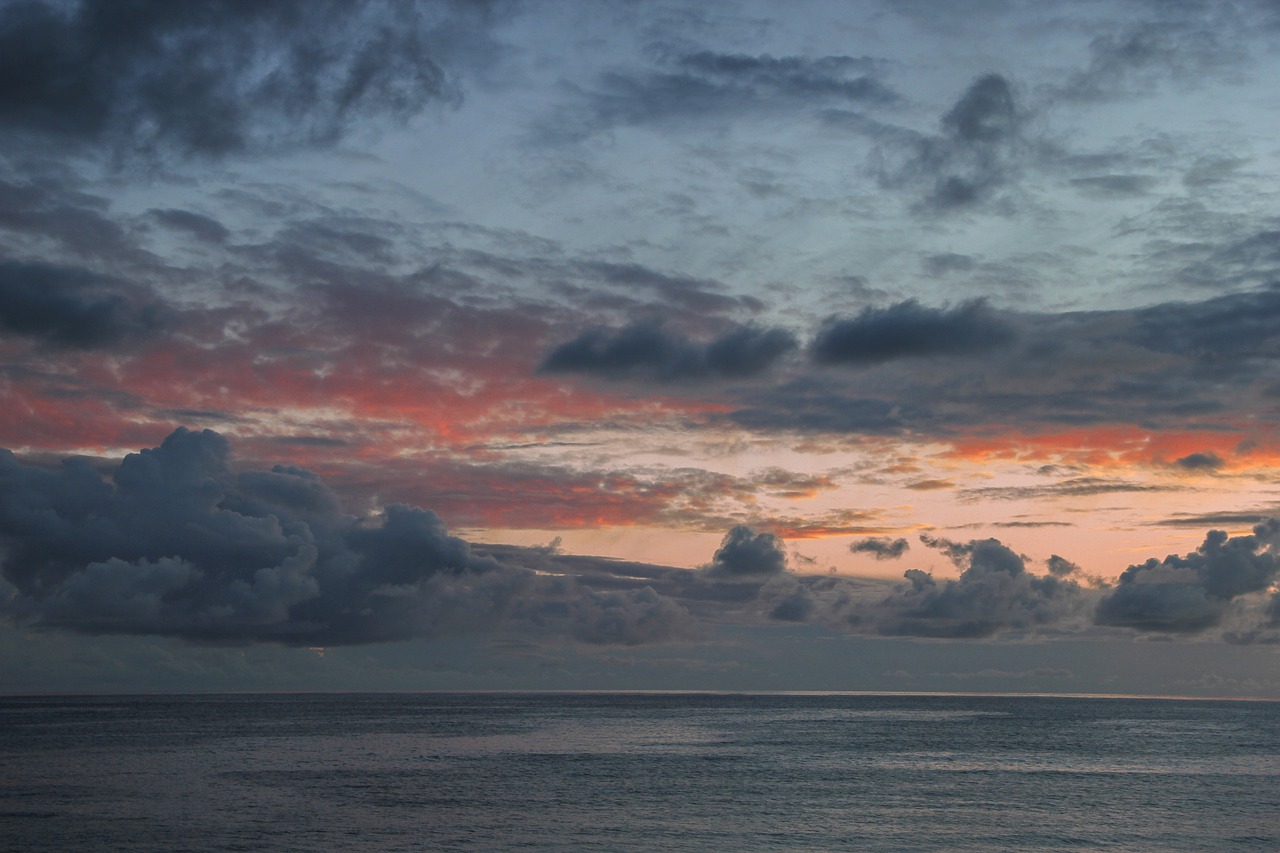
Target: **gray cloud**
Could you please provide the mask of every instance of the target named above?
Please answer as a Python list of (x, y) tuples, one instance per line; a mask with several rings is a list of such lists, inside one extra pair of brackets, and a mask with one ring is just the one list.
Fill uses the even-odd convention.
[(1135, 23), (1123, 29), (1098, 35), (1089, 43), (1090, 59), (1087, 67), (1069, 76), (1063, 84), (1049, 89), (1052, 96), (1072, 101), (1105, 101), (1143, 94), (1170, 80), (1184, 86), (1194, 86), (1206, 79), (1231, 73), (1249, 61), (1249, 53), (1242, 36), (1246, 35), (1228, 16), (1224, 21), (1198, 20), (1185, 14), (1195, 6), (1172, 10), (1161, 7), (1161, 20)]
[(1024, 559), (993, 538), (962, 543), (922, 536), (921, 541), (947, 555), (963, 572), (958, 579), (939, 583), (929, 573), (912, 569), (905, 574), (909, 583), (884, 601), (869, 615), (877, 623), (879, 632), (888, 635), (969, 638), (988, 637), (1007, 630), (1022, 630), (1058, 624), (1081, 609), (1083, 600), (1080, 588), (1073, 582), (1054, 576), (1038, 576), (1027, 573)]
[(602, 75), (591, 89), (580, 92), (576, 103), (565, 108), (541, 128), (543, 135), (556, 140), (581, 140), (610, 128), (743, 117), (815, 111), (824, 108), (881, 106), (896, 101), (899, 97), (877, 78), (884, 63), (867, 57), (831, 56), (816, 58), (715, 53), (710, 51), (684, 52), (659, 49), (655, 54), (657, 68), (633, 72), (617, 70)]
[(1080, 567), (1076, 564), (1056, 554), (1050, 556), (1046, 562), (1048, 569), (1053, 576), (1058, 577), (1066, 577), (1080, 573)]
[(995, 539), (959, 542), (922, 536), (920, 541), (941, 551), (963, 571), (958, 579), (939, 581), (930, 572), (913, 568), (904, 572), (905, 583), (836, 577), (777, 576), (759, 590), (761, 601), (770, 617), (784, 621), (819, 621), (839, 630), (882, 636), (909, 636), (954, 639), (983, 639), (1010, 632), (1063, 631), (1086, 628), (1091, 603), (1096, 599), (1096, 592), (1084, 589), (1073, 580), (1057, 574), (1046, 576), (1029, 573), (1023, 558)]
[(22, 463), (7, 450), (0, 454), (0, 542), (4, 580), (13, 593), (3, 606), (10, 620), (89, 633), (157, 634), (211, 642), (269, 641), (297, 645), (341, 645), (490, 629), (553, 632), (587, 642), (629, 644), (697, 634), (702, 629), (686, 608), (643, 585), (613, 590), (582, 587), (569, 575), (537, 574), (521, 564), (518, 548), (499, 560), (452, 536), (436, 513), (404, 505), (389, 505), (378, 519), (345, 516), (334, 493), (312, 473), (291, 466), (233, 471), (228, 442), (215, 432), (178, 429), (158, 447), (128, 455), (105, 476), (86, 458), (71, 458), (52, 468)]
[(739, 525), (734, 527), (727, 533), (706, 570), (708, 576), (738, 579), (752, 579), (765, 578), (783, 573), (786, 568), (786, 556), (778, 539), (770, 532), (755, 533), (749, 526)]
[(850, 545), (850, 551), (854, 553), (868, 553), (878, 560), (887, 560), (900, 558), (909, 548), (909, 542), (904, 538), (893, 539), (886, 537), (868, 537)]
[[(1057, 313), (996, 310), (979, 301), (945, 309), (927, 308), (911, 301), (825, 320), (807, 349), (818, 365), (851, 365), (859, 370), (792, 372), (779, 383), (737, 389), (736, 407), (724, 418), (747, 428), (892, 435), (906, 431), (943, 436), (981, 423), (1023, 424), (1041, 431), (1049, 424), (1071, 428), (1096, 424), (1134, 423), (1149, 428), (1239, 428), (1239, 420), (1228, 417), (1274, 393), (1274, 377), (1280, 346), (1280, 286), (1195, 301), (1169, 302), (1138, 309)], [(1078, 478), (1042, 486), (970, 489), (961, 498), (1025, 498), (1181, 488), (1176, 485)], [(1172, 466), (1178, 460), (1151, 460)]]
[(183, 155), (220, 156), (233, 151), (331, 143), (372, 119), (401, 120), (420, 112), (429, 102), (457, 97), (456, 90), (436, 60), (444, 35), (459, 41), (468, 34), (453, 18), (483, 19), (481, 5), (384, 0), (356, 5), (331, 0), (258, 3), (223, 0), (193, 4), (153, 1), (129, 3), (56, 3), (35, 1), (7, 4), (0, 13), (0, 102), (0, 126), (45, 137), (108, 144), (126, 157), (165, 151)]
[(81, 269), (43, 264), (0, 261), (0, 330), (41, 340), (59, 346), (82, 348), (95, 348), (116, 344), (127, 338), (148, 334), (157, 328), (163, 315), (162, 308), (156, 303), (142, 303), (126, 295), (127, 289), (117, 282)]
[(1114, 589), (1099, 603), (1095, 617), (1098, 624), (1169, 633), (1195, 633), (1217, 625), (1222, 621), (1230, 603), (1241, 596), (1266, 590), (1280, 573), (1280, 521), (1274, 518), (1254, 527), (1252, 535), (1231, 538), (1222, 530), (1211, 530), (1196, 551), (1182, 556), (1172, 555), (1131, 566), (1121, 575)]
[(846, 319), (830, 318), (812, 342), (811, 352), (815, 360), (824, 364), (871, 365), (903, 358), (981, 354), (1014, 341), (1014, 332), (1008, 324), (995, 315), (983, 300), (969, 301), (951, 309), (935, 309), (922, 306), (913, 299), (883, 308), (867, 308), (855, 317)]
[(173, 230), (185, 233), (203, 242), (214, 244), (224, 243), (230, 235), (228, 229), (215, 219), (191, 211), (179, 209), (156, 209), (148, 212), (152, 217), (162, 225)]
[(738, 327), (703, 345), (697, 344), (657, 323), (636, 323), (616, 330), (600, 328), (588, 330), (575, 339), (553, 348), (539, 367), (543, 372), (591, 374), (613, 378), (634, 378), (665, 382), (689, 381), (716, 377), (733, 378), (748, 377), (765, 371), (798, 345), (790, 333), (778, 328)]
[(1192, 471), (1215, 470), (1223, 466), (1224, 460), (1216, 454), (1211, 452), (1198, 452), (1175, 460), (1175, 465), (1184, 469)]
[(943, 213), (975, 207), (989, 200), (1019, 172), (1030, 148), (1022, 135), (1026, 117), (1016, 100), (1013, 86), (1003, 75), (993, 73), (977, 78), (940, 120), (940, 133), (933, 135), (916, 135), (905, 146), (900, 139), (878, 149), (880, 180), (888, 188), (905, 187), (922, 194), (919, 209), (935, 213)]
[(747, 296), (733, 296), (722, 293), (725, 286), (718, 282), (686, 276), (668, 274), (637, 264), (626, 264), (602, 262), (584, 262), (576, 265), (573, 271), (585, 277), (590, 289), (597, 289), (602, 285), (630, 294), (640, 291), (656, 296), (660, 304), (674, 310), (691, 311), (703, 316), (743, 311), (757, 312), (764, 306), (756, 298)]

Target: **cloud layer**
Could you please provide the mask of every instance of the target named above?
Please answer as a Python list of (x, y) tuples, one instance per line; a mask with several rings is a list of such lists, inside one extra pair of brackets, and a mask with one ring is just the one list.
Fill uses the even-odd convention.
[(581, 589), (571, 577), (541, 575), (520, 565), (476, 554), (468, 543), (451, 535), (434, 512), (402, 505), (389, 505), (376, 521), (344, 515), (333, 492), (309, 471), (279, 464), (268, 470), (233, 470), (228, 441), (216, 432), (178, 429), (158, 447), (128, 455), (104, 477), (87, 458), (70, 458), (53, 468), (23, 464), (6, 450), (0, 460), (0, 542), (3, 546), (3, 577), (10, 593), (3, 607), (11, 619), (88, 633), (158, 634), (208, 642), (270, 641), (294, 645), (342, 645), (484, 630), (550, 631), (593, 643), (635, 643), (696, 634), (699, 629), (687, 610), (646, 587), (612, 591)]

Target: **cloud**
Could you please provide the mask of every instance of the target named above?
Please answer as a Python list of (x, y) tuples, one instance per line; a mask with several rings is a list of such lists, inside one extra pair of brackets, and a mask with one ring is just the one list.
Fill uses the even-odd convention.
[(1054, 576), (1037, 576), (1027, 572), (1024, 559), (995, 539), (978, 540), (962, 543), (922, 536), (920, 541), (943, 552), (963, 571), (959, 578), (940, 583), (929, 573), (914, 569), (904, 573), (909, 583), (865, 613), (861, 620), (873, 623), (880, 634), (892, 635), (961, 638), (980, 638), (1011, 630), (1026, 630), (1059, 624), (1082, 609), (1083, 597), (1080, 588), (1073, 582)]
[(1211, 452), (1197, 452), (1175, 460), (1175, 466), (1191, 471), (1198, 471), (1215, 470), (1224, 466), (1224, 460), (1216, 454)]
[(187, 210), (171, 209), (155, 209), (148, 212), (161, 225), (173, 230), (183, 232), (203, 242), (211, 244), (224, 244), (230, 235), (229, 230), (215, 219)]
[(850, 552), (855, 553), (868, 553), (878, 560), (898, 559), (909, 550), (909, 543), (905, 538), (891, 539), (887, 537), (868, 537), (850, 545)]
[[(722, 293), (724, 285), (715, 281), (687, 276), (667, 274), (641, 265), (590, 261), (572, 265), (571, 272), (585, 278), (587, 292), (599, 290), (603, 285), (630, 296), (638, 291), (653, 295), (664, 311), (685, 311), (704, 316), (744, 311), (757, 312), (764, 306), (759, 300), (750, 296), (733, 296)], [(627, 301), (624, 306), (630, 311), (636, 310), (639, 306)]]
[(1267, 590), (1280, 572), (1280, 520), (1272, 518), (1254, 527), (1252, 535), (1232, 537), (1220, 530), (1211, 530), (1196, 551), (1185, 555), (1170, 555), (1161, 560), (1152, 559), (1127, 568), (1112, 591), (1099, 602), (1095, 617), (1097, 624), (1168, 633), (1196, 633), (1221, 624), (1231, 602), (1239, 597)]
[(960, 494), (960, 499), (965, 501), (984, 500), (1003, 500), (1016, 501), (1115, 494), (1171, 491), (1177, 487), (1096, 477), (1075, 477), (1052, 484), (1036, 486), (984, 487), (963, 490)]
[(897, 359), (978, 354), (1007, 345), (1014, 340), (1014, 332), (1008, 324), (994, 314), (984, 300), (973, 300), (950, 309), (937, 309), (921, 306), (916, 300), (909, 300), (884, 308), (866, 308), (855, 317), (846, 319), (829, 318), (811, 345), (811, 354), (816, 362), (827, 364), (873, 365)]
[(704, 51), (688, 52), (659, 48), (654, 53), (657, 67), (640, 71), (615, 70), (600, 76), (592, 88), (578, 91), (576, 102), (565, 107), (541, 128), (543, 136), (556, 140), (579, 141), (611, 128), (756, 117), (815, 112), (822, 108), (843, 108), (888, 105), (899, 99), (878, 77), (884, 63), (871, 58), (843, 56), (809, 57), (733, 54)]
[(1249, 49), (1244, 45), (1246, 33), (1238, 30), (1233, 21), (1178, 20), (1189, 6), (1169, 13), (1162, 7), (1162, 20), (1138, 22), (1127, 27), (1096, 36), (1089, 44), (1090, 60), (1087, 67), (1069, 76), (1061, 86), (1049, 87), (1053, 96), (1069, 101), (1090, 102), (1114, 100), (1147, 93), (1168, 80), (1190, 88), (1212, 77), (1221, 77), (1236, 70), (1249, 61)]
[(1080, 567), (1076, 564), (1056, 554), (1050, 556), (1046, 562), (1049, 572), (1056, 577), (1066, 577), (1080, 573)]
[(174, 4), (156, 0), (135, 3), (45, 2), (7, 3), (0, 12), (0, 122), (1, 128), (75, 142), (104, 143), (127, 157), (164, 151), (186, 156), (218, 157), (232, 152), (331, 143), (377, 119), (405, 120), (432, 102), (457, 98), (457, 89), (437, 61), (445, 35), (458, 40), (477, 37), (452, 19), (483, 17), (463, 4), (384, 1), (355, 4), (326, 0), (292, 0), (261, 4), (219, 0), (195, 4)]
[[(1225, 368), (1234, 371), (1248, 371), (1256, 360), (1274, 358), (1273, 349), (1278, 337), (1277, 324), (1280, 320), (1280, 284), (1273, 283), (1260, 290), (1224, 295), (1197, 302), (1169, 302), (1134, 311), (1136, 342), (1154, 351), (1183, 354), (1194, 357), (1199, 364), (1216, 372)], [(1263, 242), (1280, 262), (1280, 232), (1273, 232)]]
[(786, 569), (786, 556), (780, 541), (771, 533), (766, 532), (756, 533), (747, 525), (737, 525), (727, 533), (706, 569), (708, 576), (735, 579), (759, 579), (782, 574)]
[(934, 213), (944, 213), (976, 207), (989, 200), (1019, 172), (1030, 148), (1022, 135), (1027, 116), (1017, 103), (1013, 87), (1003, 75), (993, 73), (976, 78), (940, 120), (940, 133), (933, 135), (916, 135), (905, 141), (900, 139), (878, 150), (880, 181), (887, 188), (907, 187), (922, 194), (918, 209)]
[(393, 503), (375, 518), (345, 516), (335, 495), (315, 474), (290, 466), (235, 471), (226, 439), (212, 431), (176, 430), (157, 447), (130, 454), (104, 474), (87, 458), (69, 458), (53, 468), (23, 463), (7, 450), (0, 454), (0, 541), (4, 582), (12, 592), (4, 606), (9, 620), (88, 633), (157, 634), (207, 642), (267, 642), (325, 646), (386, 641), (478, 630), (551, 632), (588, 642), (630, 644), (696, 634), (702, 629), (685, 607), (648, 589), (594, 590), (578, 585), (572, 577), (533, 572), (520, 563), (518, 549), (500, 559), (473, 550), (469, 543), (451, 535), (435, 512)]
[(575, 339), (555, 347), (542, 362), (539, 370), (549, 373), (580, 373), (615, 378), (635, 378), (663, 382), (674, 382), (714, 378), (743, 378), (762, 373), (798, 345), (790, 333), (778, 328), (738, 327), (703, 345), (699, 345), (657, 323), (635, 323), (619, 329), (599, 328), (588, 330)]
[(77, 348), (99, 348), (119, 343), (127, 338), (148, 334), (158, 327), (162, 312), (158, 303), (142, 304), (126, 295), (120, 283), (81, 269), (44, 264), (0, 261), (0, 330), (41, 340), (59, 346)]

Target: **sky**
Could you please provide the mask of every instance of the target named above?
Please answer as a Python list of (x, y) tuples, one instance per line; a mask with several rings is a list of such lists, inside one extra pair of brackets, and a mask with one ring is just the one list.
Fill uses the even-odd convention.
[(1055, 2), (1000, 0), (589, 2), (15, 0), (0, 3), (0, 448), (0, 692), (308, 690), (670, 689), (1116, 693), (1280, 697), (1280, 99), (1280, 5), (1270, 0)]

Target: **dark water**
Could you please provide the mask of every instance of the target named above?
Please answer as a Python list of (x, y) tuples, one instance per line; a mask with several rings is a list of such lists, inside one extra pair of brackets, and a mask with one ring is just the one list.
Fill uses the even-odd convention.
[(915, 696), (590, 694), (576, 695), (482, 695), (0, 698), (0, 849), (16, 851), (201, 850), (378, 851), (438, 850), (759, 851), (813, 850), (922, 851), (1181, 851), (1280, 850), (1280, 703), (1109, 699)]

